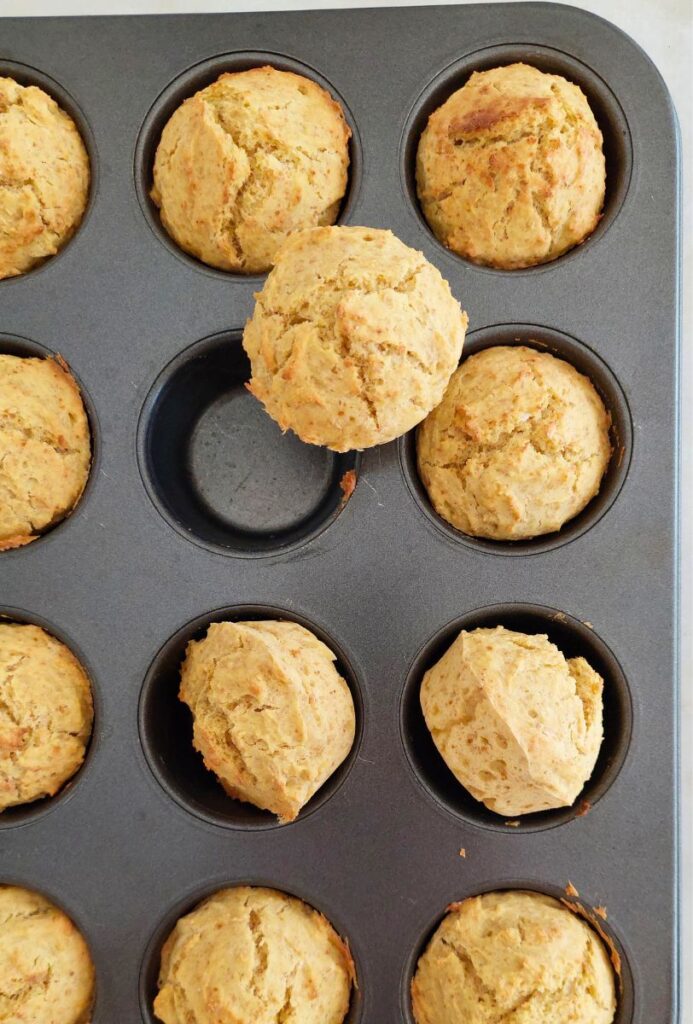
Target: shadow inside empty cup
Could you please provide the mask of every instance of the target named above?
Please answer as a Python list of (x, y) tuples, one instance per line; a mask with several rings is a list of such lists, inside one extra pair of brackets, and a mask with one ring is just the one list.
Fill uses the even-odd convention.
[(266, 554), (285, 550), (315, 536), (337, 516), (344, 504), (342, 481), (346, 472), (358, 468), (358, 453), (337, 454), (327, 449), (303, 443), (291, 432), (283, 433), (245, 386), (252, 373), (238, 333), (215, 335), (187, 349), (162, 372), (147, 399), (140, 424), (139, 450), (142, 472), (156, 506), (179, 531), (217, 550), (241, 555)]

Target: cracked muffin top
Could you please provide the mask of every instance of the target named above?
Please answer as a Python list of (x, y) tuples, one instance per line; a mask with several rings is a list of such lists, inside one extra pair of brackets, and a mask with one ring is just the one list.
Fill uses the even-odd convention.
[(89, 1024), (94, 996), (94, 969), (88, 948), (81, 934), (68, 916), (38, 893), (18, 887), (0, 886), (0, 1020), (9, 1024)]
[(590, 380), (568, 363), (548, 353), (522, 346), (493, 346), (467, 358), (454, 373), (442, 401), (420, 427), (417, 438), (418, 472), (436, 512), (454, 527), (471, 536), (506, 541), (529, 539), (557, 531), (586, 506), (597, 493), (611, 457), (610, 417)]
[(295, 233), (287, 240), (257, 300), (253, 316), (244, 329), (243, 345), (251, 361), (252, 377), (249, 388), (283, 430), (291, 429), (304, 441), (340, 452), (366, 448), (393, 440), (419, 423), (440, 400), (461, 354), (468, 319), (437, 269), (388, 231), (361, 227), (325, 227)]
[(89, 474), (91, 451), (89, 423), (77, 384), (65, 366), (53, 358), (27, 358), (0, 354), (0, 551), (30, 543), (41, 533), (61, 520), (72, 510), (82, 494)]
[(556, 899), (536, 892), (500, 891), (487, 893), (452, 905), (420, 958), (412, 985), (412, 1003), (416, 1024), (495, 1024), (502, 1020), (544, 1024), (571, 1022), (575, 1024), (611, 1024), (616, 1014), (616, 992), (614, 972), (605, 945), (592, 927)]
[(92, 694), (88, 677), (71, 651), (62, 643), (39, 627), (31, 624), (0, 623), (0, 812), (12, 806), (23, 804), (57, 793), (82, 765), (91, 733), (93, 718)]
[(578, 86), (557, 75), (547, 74), (523, 63), (473, 73), (467, 83), (431, 114), (418, 145), (416, 170), (418, 195), (425, 218), (436, 236), (447, 248), (476, 263), (503, 269), (517, 269), (551, 261), (583, 241), (597, 227), (604, 200), (606, 175), (601, 133), (585, 95)]
[(89, 159), (82, 139), (71, 117), (48, 95), (36, 86), (22, 86), (10, 78), (0, 78), (0, 279), (22, 274), (59, 250), (74, 233), (82, 218), (87, 204), (90, 178)]
[(274, 813), (284, 822), (292, 820), (347, 756), (354, 742), (355, 714), (351, 690), (334, 665), (336, 655), (309, 630), (291, 621), (261, 621), (212, 623), (204, 639), (189, 643), (181, 672), (180, 698), (190, 707), (194, 719), (193, 740), (208, 769), (214, 772), (229, 795)]
[(162, 949), (159, 992), (154, 1003), (154, 1014), (165, 1024), (272, 1024), (283, 1021), (295, 1021), (301, 1024), (341, 1024), (348, 1011), (355, 968), (347, 946), (322, 915), (298, 899), (270, 888), (238, 887), (219, 891), (178, 921)]
[(163, 131), (154, 161), (152, 199), (159, 208), (163, 226), (182, 249), (215, 268), (244, 273), (267, 272), (287, 234), (297, 229), (332, 224), (336, 220), (348, 180), (350, 130), (340, 105), (316, 82), (295, 73), (262, 67), (240, 72), (222, 74), (215, 82), (189, 98), (174, 112)]
[(495, 813), (512, 817), (573, 804), (594, 770), (603, 738), (603, 678), (581, 657), (568, 659), (544, 634), (532, 635), (497, 627), (462, 631), (444, 655), (424, 676), (419, 697), (426, 724), (440, 754), (459, 782), (478, 800)]

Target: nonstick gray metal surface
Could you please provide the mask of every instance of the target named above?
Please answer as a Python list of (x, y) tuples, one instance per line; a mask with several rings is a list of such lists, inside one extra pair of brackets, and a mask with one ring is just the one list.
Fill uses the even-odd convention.
[[(81, 229), (61, 254), (24, 277), (0, 283), (0, 351), (62, 353), (85, 390), (96, 452), (90, 485), (73, 516), (30, 546), (0, 555), (0, 612), (19, 621), (38, 621), (70, 644), (92, 675), (97, 718), (88, 760), (71, 786), (54, 800), (0, 815), (0, 879), (41, 890), (72, 914), (90, 942), (99, 978), (94, 1024), (150, 1023), (160, 944), (178, 915), (217, 887), (251, 880), (295, 893), (323, 911), (351, 944), (360, 981), (348, 1020), (365, 1024), (411, 1021), (407, 987), (421, 946), (451, 901), (485, 890), (519, 885), (559, 895), (570, 879), (589, 905), (604, 904), (624, 965), (618, 1024), (666, 1024), (677, 1017), (676, 812), (676, 573), (678, 151), (675, 118), (662, 78), (641, 50), (612, 26), (576, 9), (550, 3), (186, 17), (2, 20), (0, 72), (43, 86), (76, 118), (90, 151), (93, 179), (90, 207)], [(417, 480), (411, 438), (362, 454), (335, 456), (284, 437), (242, 388), (249, 369), (238, 339), (262, 279), (223, 274), (181, 254), (162, 231), (147, 192), (157, 135), (174, 105), (223, 71), (264, 63), (296, 69), (324, 83), (343, 104), (353, 129), (351, 182), (342, 221), (390, 228), (437, 264), (470, 316), (469, 350), (501, 340), (546, 345), (591, 374), (612, 411), (618, 452), (599, 498), (560, 534), (514, 547), (463, 539), (435, 517)], [(583, 87), (603, 129), (609, 170), (605, 216), (590, 240), (553, 264), (509, 273), (474, 267), (442, 249), (424, 225), (415, 200), (412, 157), (424, 119), (471, 71), (519, 59), (563, 74)], [(583, 653), (606, 677), (605, 747), (593, 777), (575, 809), (532, 816), (516, 827), (491, 814), (454, 785), (422, 728), (417, 695), (421, 674), (461, 627), (495, 623), (548, 632), (568, 653)], [(176, 700), (176, 670), (185, 642), (215, 618), (283, 615), (307, 624), (332, 644), (355, 697), (360, 727), (352, 756), (293, 824), (278, 827), (269, 816), (227, 799), (189, 750), (190, 722)], [(359, 483), (345, 506), (339, 481), (353, 468)]]

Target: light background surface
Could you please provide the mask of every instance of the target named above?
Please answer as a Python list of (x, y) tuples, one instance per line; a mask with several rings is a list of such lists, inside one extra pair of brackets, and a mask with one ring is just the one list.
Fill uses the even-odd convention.
[[(670, 88), (679, 116), (683, 147), (682, 165), (684, 176), (683, 245), (683, 317), (681, 395), (682, 455), (681, 464), (681, 643), (682, 861), (682, 927), (683, 935), (681, 1024), (693, 1024), (693, 399), (693, 191), (688, 187), (693, 159), (693, 0), (585, 0), (575, 5), (609, 19), (634, 38), (654, 60)], [(33, 16), (255, 11), (270, 10), (414, 6), (405, 0), (372, 2), (365, 0), (246, 0), (237, 3), (232, 0), (0, 0), (0, 16)], [(2, 31), (0, 23), (0, 52), (2, 47)]]

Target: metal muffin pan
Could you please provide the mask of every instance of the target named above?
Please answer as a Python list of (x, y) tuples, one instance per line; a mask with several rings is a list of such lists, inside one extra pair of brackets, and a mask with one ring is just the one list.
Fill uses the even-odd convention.
[[(323, 911), (351, 944), (360, 981), (348, 1019), (354, 1024), (412, 1021), (407, 990), (418, 953), (450, 902), (485, 890), (519, 886), (559, 895), (570, 879), (588, 906), (607, 905), (607, 929), (624, 961), (618, 1024), (663, 1024), (677, 1019), (677, 538), (678, 142), (675, 116), (663, 81), (641, 49), (611, 25), (576, 9), (544, 4), (166, 17), (3, 20), (0, 71), (48, 89), (77, 120), (91, 154), (93, 183), (88, 216), (63, 253), (27, 275), (0, 283), (0, 351), (58, 352), (69, 362), (87, 397), (96, 454), (90, 482), (74, 514), (35, 543), (0, 555), (0, 614), (43, 624), (72, 645), (94, 681), (97, 720), (87, 762), (63, 796), (0, 818), (0, 879), (41, 890), (71, 914), (91, 945), (97, 971), (96, 1024), (151, 1023), (159, 949), (178, 915), (221, 886), (258, 881), (296, 894)], [(181, 254), (161, 231), (146, 192), (157, 133), (174, 104), (224, 70), (268, 62), (313, 76), (341, 100), (352, 127), (352, 176), (341, 222), (389, 227), (438, 266), (471, 316), (468, 352), (494, 341), (546, 345), (591, 374), (612, 412), (618, 455), (595, 503), (558, 535), (514, 548), (463, 539), (436, 518), (417, 480), (412, 436), (360, 455), (334, 456), (282, 436), (241, 388), (248, 367), (238, 339), (262, 279), (219, 273)], [(412, 160), (424, 117), (475, 69), (515, 60), (568, 75), (586, 91), (604, 131), (608, 170), (606, 213), (591, 239), (552, 264), (512, 273), (475, 267), (441, 248), (423, 222), (415, 200)], [(421, 728), (416, 691), (421, 674), (461, 626), (494, 622), (547, 630), (569, 654), (583, 653), (606, 676), (606, 746), (578, 807), (506, 824), (454, 787)], [(293, 824), (277, 827), (268, 816), (224, 799), (187, 748), (190, 724), (176, 700), (175, 670), (184, 642), (216, 617), (283, 615), (309, 625), (333, 645), (357, 701), (358, 737), (353, 754)], [(358, 474), (357, 488), (345, 504), (340, 483), (350, 469)]]

